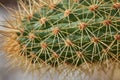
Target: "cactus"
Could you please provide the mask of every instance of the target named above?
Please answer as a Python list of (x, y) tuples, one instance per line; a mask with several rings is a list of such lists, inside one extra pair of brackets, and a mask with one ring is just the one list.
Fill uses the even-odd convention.
[(119, 35), (120, 29), (120, 1), (118, 0), (47, 0), (49, 1), (41, 0), (29, 0), (27, 1), (19, 1), (18, 10), (12, 10), (13, 14), (12, 12), (13, 19), (6, 22), (9, 24), (4, 26), (9, 29), (7, 30), (1, 31), (1, 35), (2, 34), (6, 36), (4, 46), (4, 51), (11, 57), (21, 62), (22, 65), (28, 66), (29, 65), (25, 63), (28, 63), (36, 68), (40, 68), (42, 66), (51, 66), (52, 68), (56, 68), (62, 65), (65, 65), (70, 66), (75, 69), (75, 68), (79, 68), (83, 64), (89, 69), (91, 69), (90, 65), (97, 64), (97, 65), (101, 65), (105, 64), (105, 65), (109, 66), (109, 62), (119, 62), (120, 48), (120, 33)]

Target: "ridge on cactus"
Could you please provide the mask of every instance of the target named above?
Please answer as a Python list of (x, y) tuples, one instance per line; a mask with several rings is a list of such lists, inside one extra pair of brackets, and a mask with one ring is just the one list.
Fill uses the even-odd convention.
[(19, 62), (19, 66), (21, 65), (27, 69), (31, 68), (27, 66), (32, 66), (32, 68), (36, 69), (42, 69), (42, 67), (45, 67), (56, 68), (62, 65), (62, 66), (66, 66), (70, 67), (74, 69), (80, 69), (82, 70), (84, 68), (89, 71), (93, 68), (89, 66), (96, 64), (98, 66), (106, 65), (105, 66), (109, 67), (110, 63), (115, 63), (113, 62), (119, 63), (120, 57), (120, 1), (118, 0), (30, 0), (24, 1), (20, 0), (18, 6), (18, 10), (12, 10), (11, 15), (13, 18), (12, 20), (6, 21), (7, 25), (5, 23), (5, 27), (9, 29), (5, 30), (1, 30), (0, 33), (4, 35), (5, 39), (3, 49), (12, 60), (15, 61)]

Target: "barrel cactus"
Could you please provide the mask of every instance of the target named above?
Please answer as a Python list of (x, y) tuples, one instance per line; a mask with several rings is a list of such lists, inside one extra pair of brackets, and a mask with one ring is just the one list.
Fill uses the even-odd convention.
[(92, 69), (92, 65), (102, 66), (103, 65), (109, 67), (110, 63), (117, 62), (118, 64), (120, 57), (120, 5), (120, 1), (118, 0), (30, 0), (24, 1), (20, 0), (18, 3), (18, 10), (13, 10), (11, 9), (9, 10), (12, 15), (13, 18), (11, 20), (7, 21), (7, 26), (5, 23), (6, 30), (1, 30), (1, 34), (5, 35), (5, 38), (3, 48), (11, 59), (15, 59), (12, 61), (19, 61), (19, 64), (23, 66), (28, 69), (28, 65), (33, 66), (29, 68), (40, 69), (44, 69), (41, 67), (57, 68), (64, 67), (62, 66), (67, 66), (68, 68), (86, 70), (88, 71)]

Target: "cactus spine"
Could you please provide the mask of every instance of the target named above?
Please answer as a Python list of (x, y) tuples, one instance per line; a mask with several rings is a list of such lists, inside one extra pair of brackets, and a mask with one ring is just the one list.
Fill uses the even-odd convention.
[[(10, 31), (3, 31), (2, 33), (6, 35), (7, 35), (4, 48), (6, 52), (10, 55), (24, 58), (32, 65), (34, 65), (40, 67), (41, 65), (48, 66), (57, 67), (64, 64), (70, 66), (79, 68), (78, 67), (84, 64), (90, 69), (89, 65), (92, 64), (105, 64), (109, 66), (108, 62), (110, 61), (114, 62), (119, 61), (120, 47), (120, 33), (119, 35), (120, 29), (120, 1), (118, 0), (47, 0), (49, 1), (41, 0), (29, 0), (25, 2), (21, 1), (19, 3), (18, 10), (15, 10), (13, 15), (15, 19), (13, 20), (15, 21), (9, 21), (8, 27)], [(21, 62), (25, 60), (23, 59), (22, 58)]]

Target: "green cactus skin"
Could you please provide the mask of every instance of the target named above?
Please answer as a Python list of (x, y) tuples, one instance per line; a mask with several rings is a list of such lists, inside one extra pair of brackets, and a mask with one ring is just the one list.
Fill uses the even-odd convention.
[[(51, 2), (47, 1), (41, 0), (42, 5), (36, 3), (41, 3), (38, 1), (32, 1), (28, 0), (28, 2), (24, 3), (21, 1), (20, 3), (18, 12), (16, 11), (17, 14), (15, 17), (17, 17), (13, 23), (9, 23), (13, 25), (11, 26), (17, 26), (14, 29), (15, 33), (10, 34), (13, 35), (18, 35), (13, 39), (19, 43), (20, 51), (19, 49), (18, 55), (22, 55), (32, 62), (32, 64), (37, 64), (37, 63), (41, 64), (44, 63), (51, 66), (56, 67), (62, 64), (72, 65), (73, 67), (77, 67), (84, 63), (87, 64), (102, 63), (110, 60), (115, 61), (119, 61), (120, 49), (120, 33), (119, 35), (120, 29), (120, 1), (118, 0), (60, 0)], [(5, 49), (8, 50), (9, 46)], [(9, 50), (8, 53), (12, 53)], [(6, 44), (8, 45), (7, 41)], [(13, 43), (10, 44), (14, 44), (14, 41)], [(19, 19), (18, 16), (16, 16), (19, 15)]]

